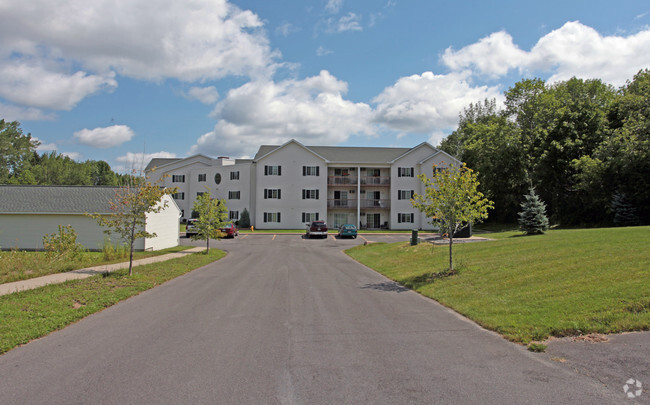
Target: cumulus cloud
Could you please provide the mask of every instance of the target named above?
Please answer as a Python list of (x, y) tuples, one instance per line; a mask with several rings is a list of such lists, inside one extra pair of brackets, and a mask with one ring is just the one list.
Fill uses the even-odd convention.
[(41, 109), (30, 107), (24, 107), (3, 103), (0, 102), (0, 116), (8, 121), (12, 121), (17, 120), (17, 121), (30, 120), (52, 120), (56, 117), (52, 114), (43, 112)]
[(205, 104), (214, 104), (218, 100), (219, 96), (217, 89), (213, 86), (207, 87), (191, 87), (187, 94), (188, 98), (197, 100)]
[(566, 80), (574, 76), (587, 79), (592, 78), (599, 78), (610, 84), (621, 85), (641, 69), (650, 66), (650, 28), (627, 36), (603, 36), (593, 29), (576, 21), (565, 23), (562, 27), (544, 35), (530, 51), (521, 50), (513, 41), (512, 37), (507, 32), (497, 32), (457, 51), (449, 47), (441, 56), (441, 61), (452, 70), (471, 69), (478, 74), (494, 78), (503, 76), (513, 69), (517, 69), (521, 73), (540, 73), (549, 74), (549, 82)]
[(74, 133), (73, 136), (79, 143), (97, 148), (108, 148), (116, 146), (128, 141), (134, 136), (133, 130), (127, 126), (123, 125), (114, 125), (109, 127), (101, 127), (93, 129), (83, 129)]
[(198, 138), (197, 143), (191, 148), (190, 153), (225, 154), (232, 156), (253, 155), (261, 144), (281, 144), (293, 138), (305, 144), (338, 144), (347, 140), (351, 134), (374, 134), (374, 128), (371, 122), (372, 112), (370, 106), (364, 103), (355, 103), (344, 99), (343, 95), (347, 92), (347, 83), (338, 80), (327, 71), (321, 71), (319, 75), (306, 78), (302, 80), (287, 80), (279, 82), (267, 81), (254, 81), (229, 91), (225, 98), (217, 104), (214, 114), (219, 120), (214, 129)]
[(83, 156), (81, 153), (77, 152), (62, 152), (61, 154), (73, 160), (80, 160)]
[(114, 74), (110, 72), (103, 75), (93, 75), (80, 71), (70, 74), (54, 70), (57, 66), (47, 66), (29, 61), (11, 60), (0, 64), (0, 96), (12, 103), (35, 108), (43, 108), (57, 110), (71, 110), (84, 98), (99, 91), (116, 87), (117, 83), (114, 78)]
[(153, 2), (146, 0), (99, 0), (95, 1), (73, 0), (54, 2), (47, 0), (7, 0), (0, 3), (0, 96), (13, 103), (30, 107), (69, 110), (87, 95), (116, 87), (115, 73), (137, 79), (156, 80), (171, 78), (189, 82), (199, 80), (216, 79), (231, 75), (254, 77), (269, 77), (277, 67), (274, 60), (280, 55), (271, 49), (260, 19), (256, 14), (240, 9), (224, 0), (199, 0), (191, 2), (168, 0)]
[(394, 130), (419, 133), (438, 133), (445, 130), (452, 130), (457, 126), (459, 112), (470, 103), (487, 98), (501, 98), (499, 88), (484, 86), (473, 86), (469, 71), (441, 75), (436, 75), (431, 72), (401, 78), (392, 86), (387, 88), (372, 101), (377, 104), (374, 113), (374, 122), (380, 123)]
[(128, 152), (124, 155), (116, 158), (115, 160), (118, 164), (113, 166), (113, 170), (119, 172), (128, 173), (136, 172), (135, 173), (143, 172), (148, 163), (154, 158), (174, 158), (178, 156), (174, 153), (162, 151), (159, 152), (151, 153), (138, 153)]
[(36, 137), (32, 137), (33, 140), (40, 142), (39, 146), (36, 149), (37, 152), (42, 153), (46, 152), (55, 151), (58, 149), (57, 145), (54, 143), (46, 143), (42, 140)]

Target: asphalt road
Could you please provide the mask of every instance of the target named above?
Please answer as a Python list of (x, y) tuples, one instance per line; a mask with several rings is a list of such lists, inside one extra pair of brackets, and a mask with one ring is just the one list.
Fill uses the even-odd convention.
[[(438, 304), (402, 288), (347, 257), (341, 250), (364, 240), (303, 240), (299, 235), (255, 235), (210, 244), (230, 251), (226, 258), (134, 297), (55, 333), (0, 356), (0, 404), (46, 404), (159, 404), (212, 403), (241, 404), (394, 404), (421, 403), (459, 404), (628, 403), (620, 391), (613, 391), (585, 376), (579, 375), (479, 327)], [(372, 240), (408, 238), (401, 236), (374, 236)]]

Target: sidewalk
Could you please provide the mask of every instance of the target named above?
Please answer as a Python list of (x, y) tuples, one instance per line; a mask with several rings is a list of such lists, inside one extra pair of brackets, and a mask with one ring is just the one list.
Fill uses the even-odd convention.
[[(122, 263), (109, 264), (80, 269), (64, 273), (51, 274), (46, 276), (13, 282), (4, 284), (0, 284), (0, 296), (9, 294), (20, 291), (34, 289), (50, 284), (56, 284), (71, 280), (87, 278), (98, 274), (109, 273), (129, 267), (129, 262), (120, 262)], [(165, 261), (172, 259), (179, 258), (189, 254), (205, 250), (205, 247), (195, 247), (179, 252), (135, 260), (133, 262), (133, 267), (137, 266)]]

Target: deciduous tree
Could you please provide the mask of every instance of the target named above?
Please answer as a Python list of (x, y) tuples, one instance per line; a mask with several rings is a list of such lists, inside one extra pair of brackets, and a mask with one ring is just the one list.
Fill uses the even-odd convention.
[(417, 194), (411, 199), (411, 203), (430, 218), (432, 224), (438, 224), (442, 233), (447, 233), (449, 240), (449, 272), (453, 274), (453, 238), (455, 233), (472, 223), (479, 222), (488, 217), (488, 209), (493, 209), (493, 202), (484, 197), (482, 193), (478, 191), (479, 183), (476, 173), (464, 164), (460, 167), (452, 165), (447, 167), (434, 165), (433, 175), (430, 179), (425, 173), (418, 176), (425, 186), (425, 191), (423, 195)]
[(196, 234), (192, 236), (192, 240), (206, 240), (206, 252), (209, 253), (209, 242), (210, 238), (219, 239), (219, 230), (227, 224), (228, 209), (225, 203), (225, 200), (213, 199), (209, 190), (198, 196), (194, 203), (193, 210), (197, 215), (197, 219), (195, 223)]

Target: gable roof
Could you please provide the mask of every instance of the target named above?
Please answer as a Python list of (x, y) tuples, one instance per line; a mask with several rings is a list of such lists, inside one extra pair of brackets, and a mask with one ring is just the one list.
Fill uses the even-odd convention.
[[(265, 145), (261, 146), (253, 161), (257, 161), (262, 159), (279, 149), (283, 148), (290, 144), (295, 144), (311, 153), (322, 160), (326, 161), (329, 160), (316, 152), (311, 148), (304, 145), (294, 139), (292, 139), (284, 144), (279, 146)], [(264, 152), (262, 152), (262, 148), (264, 148)]]
[[(256, 161), (291, 142), (297, 143), (330, 163), (390, 163), (396, 159), (414, 149), (414, 148), (369, 147), (322, 146), (304, 146), (293, 140), (281, 145), (262, 145), (253, 159)], [(416, 148), (424, 144), (429, 145), (426, 143), (416, 146)]]
[(182, 160), (182, 158), (152, 158), (151, 160), (145, 168), (145, 172), (149, 172), (152, 168), (157, 167), (155, 168), (159, 167)]
[(44, 214), (73, 214), (96, 213), (106, 214), (111, 212), (109, 202), (115, 195), (116, 187), (88, 186), (33, 186), (11, 185), (0, 185), (0, 214), (16, 213), (21, 214), (37, 213)]

